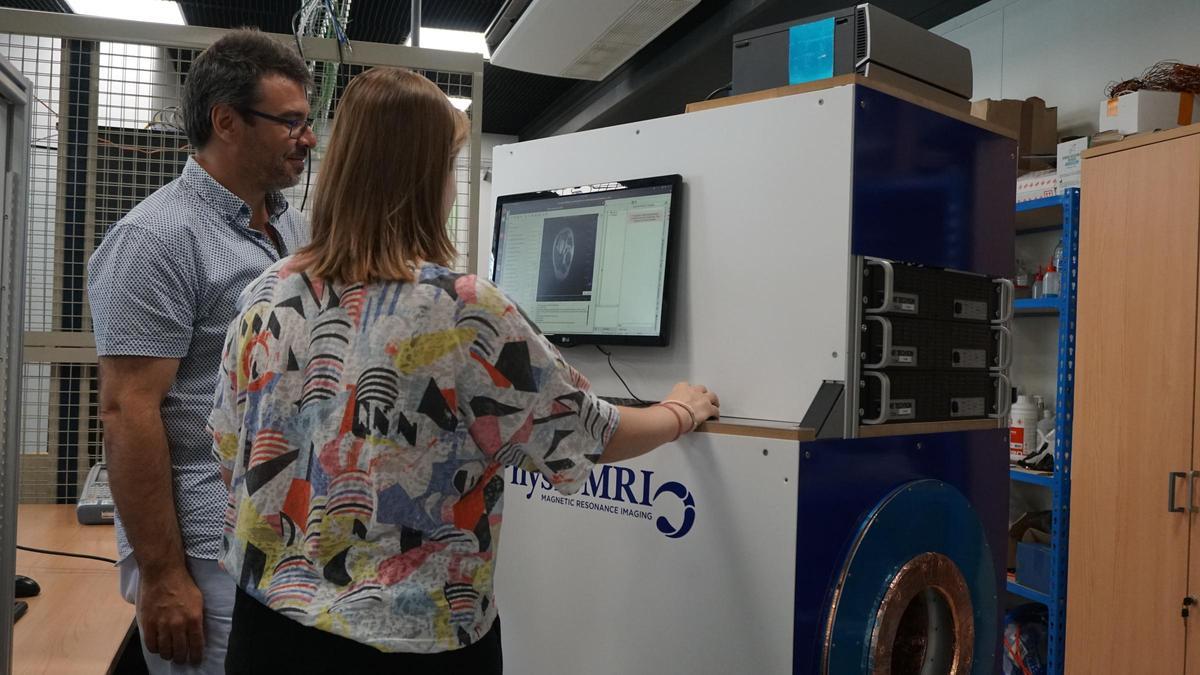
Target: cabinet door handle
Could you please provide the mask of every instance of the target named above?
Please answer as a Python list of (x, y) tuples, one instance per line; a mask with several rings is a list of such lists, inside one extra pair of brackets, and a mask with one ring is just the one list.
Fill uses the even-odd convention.
[(1200, 477), (1200, 471), (1190, 471), (1188, 479), (1187, 502), (1187, 512), (1192, 513), (1200, 512), (1200, 507), (1197, 507), (1194, 500), (1196, 483), (1197, 477)]
[(1175, 506), (1176, 498), (1176, 488), (1177, 480), (1181, 478), (1188, 479), (1188, 472), (1169, 472), (1168, 511), (1172, 513), (1185, 513), (1187, 509)]

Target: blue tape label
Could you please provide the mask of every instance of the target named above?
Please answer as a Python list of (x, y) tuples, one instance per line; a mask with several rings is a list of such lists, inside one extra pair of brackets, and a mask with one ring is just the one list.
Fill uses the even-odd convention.
[(834, 45), (834, 17), (795, 26), (789, 28), (789, 84), (798, 84), (832, 77), (834, 69), (833, 49)]

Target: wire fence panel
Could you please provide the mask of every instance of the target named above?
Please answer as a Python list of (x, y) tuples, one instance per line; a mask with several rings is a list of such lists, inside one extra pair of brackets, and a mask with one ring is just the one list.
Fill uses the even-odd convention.
[[(91, 465), (103, 459), (95, 349), (86, 290), (86, 263), (110, 227), (150, 193), (177, 177), (192, 151), (181, 125), (180, 101), (188, 70), (199, 52), (186, 46), (118, 42), (63, 37), (0, 33), (0, 52), (34, 83), (35, 91), (28, 198), (25, 327), (26, 354), (23, 369), (20, 499), (25, 502), (73, 503)], [(312, 206), (322, 158), (342, 92), (349, 80), (369, 67), (353, 62), (353, 52), (347, 52), (345, 62), (309, 60), (315, 83), (310, 95), (319, 145), (312, 151), (307, 179), (283, 192), (292, 207), (308, 212)], [(460, 254), (455, 268), (468, 272), (473, 223), (472, 198), (480, 176), (471, 176), (472, 149), (480, 147), (475, 137), (456, 161), (457, 199), (446, 226)], [(468, 107), (480, 85), (479, 74), (418, 69), (460, 107)]]

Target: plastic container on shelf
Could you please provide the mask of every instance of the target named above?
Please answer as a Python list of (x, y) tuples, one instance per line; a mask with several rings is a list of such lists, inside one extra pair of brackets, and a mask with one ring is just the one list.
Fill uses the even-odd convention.
[(1048, 437), (1050, 432), (1054, 431), (1056, 424), (1054, 413), (1050, 410), (1043, 409), (1041, 412), (1041, 418), (1037, 424), (1038, 437), (1039, 437), (1038, 443), (1041, 444), (1042, 440)]
[(1041, 297), (1058, 297), (1060, 290), (1060, 276), (1055, 266), (1051, 265), (1045, 272), (1043, 276)]
[(1024, 459), (1036, 449), (1039, 410), (1031, 397), (1021, 393), (1011, 407), (1010, 416), (1010, 431), (1009, 458), (1011, 463), (1015, 463)]
[(1032, 289), (1032, 298), (1036, 299), (1042, 297), (1043, 285), (1043, 279), (1044, 275), (1043, 271), (1040, 267), (1034, 277)]
[(1016, 298), (1028, 298), (1032, 297), (1032, 276), (1026, 263), (1023, 259), (1018, 258), (1016, 262), (1016, 269), (1013, 281)]

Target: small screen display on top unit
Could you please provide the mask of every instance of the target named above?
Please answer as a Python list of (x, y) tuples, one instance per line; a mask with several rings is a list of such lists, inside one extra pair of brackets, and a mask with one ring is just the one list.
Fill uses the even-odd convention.
[(672, 207), (681, 180), (677, 175), (498, 198), (496, 217), (494, 280), (550, 338), (562, 344), (582, 343), (663, 345), (667, 343), (666, 322), (675, 232)]

